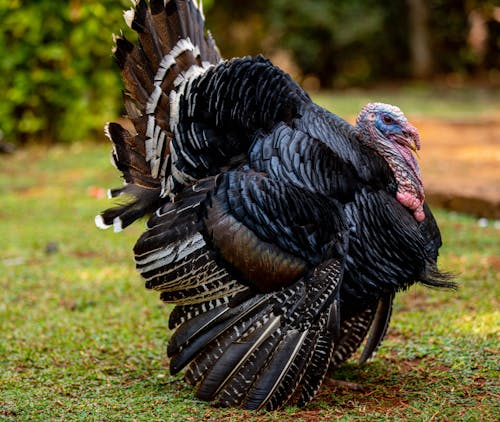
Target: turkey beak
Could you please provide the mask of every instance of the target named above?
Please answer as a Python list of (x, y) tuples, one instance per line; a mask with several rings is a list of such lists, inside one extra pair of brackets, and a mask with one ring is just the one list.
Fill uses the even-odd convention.
[(408, 142), (407, 146), (414, 152), (416, 156), (420, 159), (420, 157), (418, 153), (418, 148), (416, 142), (413, 140), (412, 140)]
[(420, 149), (420, 140), (419, 136), (418, 131), (415, 127), (410, 124), (407, 124), (407, 126), (403, 132), (403, 135), (406, 141), (406, 146), (413, 151), (418, 158), (420, 158), (418, 154), (418, 152)]

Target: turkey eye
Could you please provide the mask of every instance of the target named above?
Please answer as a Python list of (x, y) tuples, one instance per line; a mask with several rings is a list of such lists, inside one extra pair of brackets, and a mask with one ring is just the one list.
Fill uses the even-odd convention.
[(384, 123), (389, 124), (395, 123), (394, 122), (394, 121), (390, 116), (384, 115), (383, 118)]

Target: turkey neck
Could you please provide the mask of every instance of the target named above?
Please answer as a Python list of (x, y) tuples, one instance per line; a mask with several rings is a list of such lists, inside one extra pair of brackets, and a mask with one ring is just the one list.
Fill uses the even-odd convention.
[(370, 150), (379, 156), (382, 157), (389, 167), (397, 184), (396, 199), (405, 207), (413, 213), (415, 219), (419, 222), (425, 220), (425, 214), (423, 208), (425, 197), (419, 166), (412, 152), (406, 147), (395, 142), (389, 141), (378, 141), (378, 134), (373, 133), (371, 129), (366, 130), (357, 126), (356, 128), (360, 142)]

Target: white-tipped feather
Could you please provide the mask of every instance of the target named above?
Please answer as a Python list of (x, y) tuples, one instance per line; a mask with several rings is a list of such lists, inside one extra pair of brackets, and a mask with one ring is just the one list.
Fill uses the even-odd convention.
[(148, 100), (146, 107), (146, 112), (147, 114), (151, 114), (155, 112), (157, 105), (162, 93), (162, 89), (159, 85), (155, 85), (155, 87)]
[(117, 51), (117, 41), (120, 37), (117, 35), (113, 33), (112, 36), (113, 44), (111, 50), (112, 54), (115, 55)]
[(121, 218), (119, 217), (115, 217), (113, 221), (113, 228), (115, 233), (117, 233), (123, 231), (123, 227)]
[(200, 233), (196, 233), (189, 241), (181, 244), (177, 255), (176, 260), (180, 260), (188, 256), (198, 249), (200, 249), (206, 245), (205, 241)]
[(196, 180), (197, 179), (193, 177), (186, 173), (181, 171), (173, 164), (171, 166), (172, 177), (176, 180), (184, 185), (187, 185), (195, 182)]
[(110, 225), (105, 224), (103, 219), (101, 215), (96, 215), (95, 218), (95, 224), (98, 228), (103, 229), (107, 229), (111, 227)]
[[(190, 68), (183, 72), (178, 75), (174, 81), (174, 86), (177, 87), (182, 86), (184, 84), (206, 72), (207, 68), (202, 67), (200, 66), (194, 65), (190, 67)], [(182, 90), (179, 91), (182, 93)]]
[(146, 137), (147, 138), (145, 142), (146, 161), (149, 162), (155, 157), (156, 153), (156, 146), (154, 138), (156, 127), (156, 120), (153, 115), (149, 115), (147, 120)]
[(118, 166), (117, 161), (115, 157), (116, 157), (116, 153), (114, 148), (113, 146), (113, 150), (111, 154), (110, 155), (110, 162), (112, 166), (118, 170)]
[(176, 262), (188, 256), (194, 252), (204, 247), (206, 244), (202, 236), (198, 232), (192, 237), (180, 242), (178, 242), (171, 246), (156, 251), (152, 254), (143, 258), (138, 258), (136, 255), (136, 265), (141, 266), (139, 270), (141, 274), (160, 268), (173, 262)]
[(180, 39), (174, 47), (170, 52), (169, 54), (174, 58), (176, 58), (182, 54), (187, 51), (193, 51), (195, 48), (193, 44), (189, 38), (184, 38), (186, 39)]
[(135, 11), (132, 7), (131, 9), (124, 11), (123, 12), (123, 16), (124, 20), (128, 27), (132, 28), (132, 24), (135, 17)]
[[(170, 255), (176, 254), (180, 251), (191, 248), (193, 245), (197, 245), (191, 252), (204, 246), (205, 244), (203, 237), (200, 233), (196, 233), (191, 237), (177, 242), (169, 246), (164, 247), (153, 250), (148, 252), (141, 255), (136, 255), (135, 257), (137, 265), (142, 265), (149, 264), (155, 261), (161, 260)], [(187, 255), (183, 255), (178, 259), (182, 258)], [(144, 268), (140, 270), (145, 272)]]
[(214, 65), (204, 63), (203, 66), (194, 65), (185, 71), (178, 75), (174, 81), (174, 85), (178, 90), (172, 90), (169, 97), (170, 101), (170, 125), (171, 131), (174, 131), (179, 121), (179, 108), (180, 98), (190, 92), (190, 82), (207, 72), (208, 69)]
[(174, 143), (174, 139), (180, 139), (177, 129), (174, 132), (174, 137), (170, 142), (169, 147), (171, 159), (173, 163), (177, 162), (178, 158), (178, 155), (176, 149), (176, 144)]
[(163, 247), (148, 251), (142, 254), (136, 254), (135, 259), (137, 266), (141, 265), (143, 266), (152, 262), (162, 259), (166, 256), (172, 254), (177, 245), (177, 242), (172, 245)]
[(205, 18), (203, 8), (203, 0), (199, 0), (199, 4), (198, 9), (199, 10), (201, 15), (204, 21)]
[(160, 63), (160, 64), (154, 80), (156, 85), (157, 84), (161, 84), (168, 70), (176, 64), (174, 57), (170, 54), (165, 55)]
[[(145, 146), (146, 154), (146, 161), (150, 164), (151, 174), (154, 178), (161, 177), (161, 197), (172, 196), (171, 192), (175, 184), (174, 180), (183, 184), (196, 180), (175, 167), (177, 156), (174, 151), (170, 160), (166, 157), (161, 156), (166, 135), (157, 124), (155, 116), (163, 91), (161, 85), (169, 71), (176, 65), (176, 59), (188, 51), (196, 57), (201, 57), (200, 47), (194, 45), (190, 38), (186, 37), (178, 40), (175, 46), (161, 60), (154, 78), (154, 85), (146, 104), (147, 121)], [(170, 130), (174, 133), (179, 120), (179, 102), (182, 95), (188, 96), (192, 80), (203, 74), (207, 69), (213, 65), (207, 62), (203, 62), (202, 67), (195, 65), (178, 75), (174, 82), (174, 88), (170, 93), (170, 114), (169, 118)], [(123, 12), (123, 16), (127, 25), (131, 27), (135, 18), (135, 13), (139, 0), (131, 0), (133, 7)], [(202, 1), (193, 1), (194, 6), (198, 9), (203, 18), (203, 8)], [(112, 34), (116, 52), (116, 42), (124, 36)], [(106, 135), (110, 140), (109, 122), (104, 129)], [(112, 157), (112, 164), (117, 167), (116, 159)], [(167, 176), (169, 163), (171, 163), (170, 175)], [(168, 4), (168, 0), (164, 1), (164, 7)], [(120, 229), (118, 223), (116, 229)]]
[[(149, 115), (148, 118), (147, 122), (146, 135), (147, 138), (152, 139), (154, 135), (154, 131), (156, 123), (155, 122), (155, 118), (153, 115)], [(152, 157), (148, 157), (147, 155), (146, 159), (148, 160)]]
[(161, 135), (163, 132), (160, 126), (156, 124), (154, 131), (153, 137), (154, 145), (154, 149), (152, 159), (154, 159), (159, 156), (158, 155), (158, 150), (161, 149), (160, 146), (160, 141)]
[[(154, 268), (161, 270), (147, 277), (144, 276), (148, 271), (143, 271), (142, 273), (144, 278), (146, 281), (162, 277), (167, 275), (171, 275), (175, 273), (179, 270), (184, 268), (191, 268), (192, 264), (189, 260), (183, 262), (178, 265), (168, 266), (161, 266)], [(192, 271), (188, 271), (187, 275), (185, 274), (181, 276), (184, 280), (188, 280), (192, 278), (196, 279), (199, 272), (204, 272), (206, 268), (197, 268)], [(227, 273), (224, 269), (220, 269), (218, 273), (210, 273), (210, 280), (215, 279), (216, 280), (223, 277), (216, 277), (219, 275), (225, 276)], [(157, 283), (154, 287), (161, 290), (162, 286), (167, 286), (172, 283), (178, 283), (177, 279), (175, 280), (171, 280), (167, 282)], [(196, 285), (208, 283), (208, 280), (203, 279), (201, 282), (198, 278)], [(202, 258), (208, 257), (208, 252), (205, 252), (197, 257), (197, 259)], [(209, 265), (215, 265), (215, 261), (211, 261)], [(168, 286), (173, 290), (175, 289), (171, 286)], [(143, 269), (141, 267), (141, 272)]]
[[(160, 155), (163, 149), (165, 141), (166, 135), (164, 131), (160, 129), (160, 132), (156, 147), (155, 156), (155, 157), (152, 164), (152, 176), (156, 178), (159, 174), (161, 161), (162, 157)], [(154, 167), (157, 170), (153, 170)], [(165, 158), (165, 162), (167, 161)]]
[(155, 159), (151, 161), (151, 173), (152, 177), (157, 178), (159, 174), (160, 168), (160, 159)]
[(200, 140), (199, 140), (194, 128), (194, 125), (191, 125), (187, 132), (187, 135), (190, 142), (194, 145), (195, 145), (198, 150), (202, 150), (202, 146)]
[[(173, 179), (171, 175), (167, 177), (162, 179), (162, 187), (160, 195), (161, 198), (164, 198), (168, 196), (171, 196), (171, 192), (174, 187), (174, 183)], [(174, 199), (172, 194), (172, 200)]]
[(158, 175), (160, 168), (159, 169), (161, 162), (161, 157), (160, 155), (163, 149), (163, 145), (165, 144), (165, 139), (167, 136), (163, 130), (160, 130), (160, 137), (158, 138), (158, 142), (156, 146), (156, 155), (154, 161), (155, 161), (154, 165), (159, 167), (156, 171), (157, 172), (152, 171), (153, 175), (153, 177), (158, 177)]
[(174, 131), (176, 126), (177, 126), (179, 119), (179, 102), (181, 94), (176, 92), (177, 91), (173, 90), (170, 93), (169, 97), (170, 101), (170, 120), (169, 124), (172, 132), (173, 131)]
[(166, 157), (163, 161), (160, 172), (160, 177), (162, 181), (162, 188), (164, 184), (164, 179), (166, 174), (167, 168), (169, 162), (167, 158), (169, 157)]
[[(151, 175), (155, 178), (157, 178), (159, 173), (160, 167), (160, 160), (159, 156), (163, 147), (163, 140), (166, 136), (161, 127), (154, 123), (154, 129), (152, 139), (147, 139), (145, 144), (146, 146), (146, 159), (150, 164), (151, 171)], [(148, 122), (148, 128), (149, 126), (149, 120)]]
[[(190, 39), (180, 39), (172, 49), (169, 54), (165, 55), (161, 61), (154, 79), (154, 88), (149, 97), (146, 106), (146, 112), (149, 116), (147, 121), (145, 146), (146, 148), (146, 161), (150, 163), (151, 175), (155, 178), (160, 176), (164, 177), (166, 173), (166, 169), (167, 159), (159, 156), (163, 148), (163, 143), (165, 138), (165, 134), (157, 124), (154, 115), (163, 91), (162, 92), (161, 84), (169, 69), (173, 67), (176, 63), (175, 59), (185, 52), (190, 51), (196, 56), (200, 56), (200, 51), (198, 47), (193, 45)], [(188, 91), (190, 87), (188, 82), (202, 74), (207, 70), (209, 66), (192, 66), (184, 72), (178, 75), (174, 82), (174, 86), (179, 89), (171, 91), (169, 99), (170, 105), (170, 127), (172, 132), (174, 132), (179, 120), (179, 105), (180, 97)], [(182, 183), (192, 178), (178, 171), (178, 169), (171, 169), (175, 179)], [(162, 197), (169, 195), (173, 184), (171, 180), (168, 184), (162, 180)], [(129, 20), (133, 18), (133, 10), (125, 12), (124, 16)], [(174, 151), (172, 155), (172, 163), (175, 163), (177, 156)]]
[(104, 127), (104, 133), (107, 138), (111, 141), (112, 141), (112, 139), (109, 129), (110, 122), (107, 122)]

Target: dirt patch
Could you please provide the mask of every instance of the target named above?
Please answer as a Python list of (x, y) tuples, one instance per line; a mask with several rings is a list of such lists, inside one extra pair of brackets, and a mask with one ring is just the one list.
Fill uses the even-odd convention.
[(495, 256), (491, 256), (487, 258), (488, 263), (490, 267), (491, 268), (499, 274), (500, 274), (500, 257)]
[(431, 204), (453, 210), (468, 213), (481, 217), (500, 219), (500, 116), (480, 121), (459, 121), (425, 120), (411, 119), (413, 124), (418, 127), (422, 142), (422, 150), (420, 154), (420, 162), (427, 199)]
[[(318, 395), (309, 407), (313, 409), (321, 402), (323, 408), (330, 408), (330, 415), (338, 409), (339, 416), (345, 415), (346, 409), (355, 409), (360, 417), (376, 414), (383, 415), (387, 418), (398, 418), (410, 412), (416, 415), (421, 414), (427, 409), (417, 409), (411, 405), (423, 394), (427, 395), (430, 402), (439, 403), (444, 407), (448, 406), (454, 399), (454, 394), (479, 400), (483, 396), (489, 394), (486, 387), (486, 382), (484, 378), (478, 376), (472, 383), (465, 383), (461, 380), (453, 376), (453, 370), (449, 367), (435, 362), (432, 356), (428, 357), (402, 360), (399, 356), (387, 356), (382, 365), (369, 365), (367, 369), (353, 367), (353, 378), (364, 380), (364, 392), (349, 391), (348, 389), (331, 387), (327, 383), (323, 385)], [(326, 420), (319, 417), (319, 408), (317, 414), (307, 415), (305, 410), (303, 419), (307, 421)], [(302, 412), (294, 413), (294, 418), (301, 416)], [(335, 372), (329, 375), (335, 377)], [(438, 384), (440, 387), (431, 387)]]

